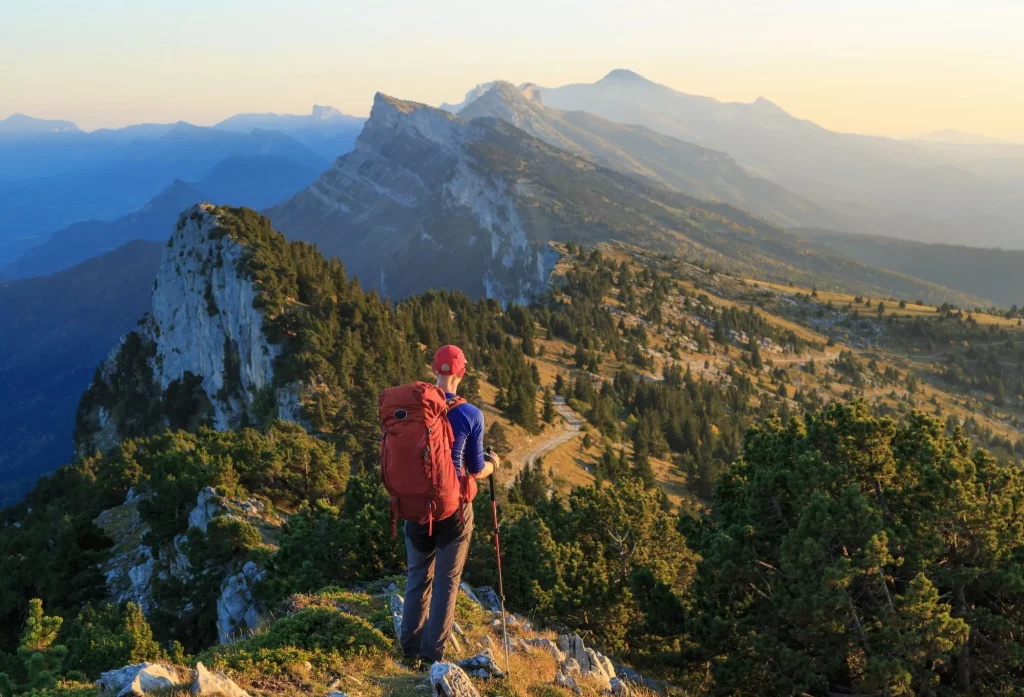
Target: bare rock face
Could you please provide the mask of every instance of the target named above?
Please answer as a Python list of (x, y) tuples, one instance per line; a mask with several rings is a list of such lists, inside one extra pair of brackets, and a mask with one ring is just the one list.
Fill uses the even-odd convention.
[(578, 634), (560, 635), (558, 639), (558, 650), (564, 654), (566, 658), (560, 663), (559, 674), (570, 677), (576, 675), (585, 676), (594, 680), (607, 692), (613, 692), (613, 680), (617, 680), (615, 669), (611, 661), (603, 654), (585, 646), (584, 642)]
[(467, 674), (458, 666), (452, 663), (439, 663), (432, 664), (430, 672), (430, 683), (435, 697), (481, 697)]
[(245, 636), (246, 632), (257, 629), (261, 623), (260, 606), (253, 593), (253, 589), (264, 578), (265, 570), (261, 569), (253, 562), (249, 561), (244, 566), (242, 572), (226, 577), (221, 584), (221, 594), (217, 602), (218, 626), (218, 637), (221, 644), (229, 643)]
[[(352, 274), (394, 300), (441, 286), (479, 296), (523, 303), (545, 286), (559, 256), (546, 243), (551, 238), (529, 219), (537, 206), (523, 206), (517, 173), (502, 173), (484, 155), (496, 144), (502, 148), (526, 135), (492, 118), (469, 122), (443, 110), (378, 94), (353, 151), (343, 156), (310, 187), (267, 212), (277, 228), (288, 237), (315, 243), (327, 255), (338, 255)], [(454, 257), (467, 273), (451, 274), (445, 269)]]
[(216, 515), (220, 508), (219, 503), (219, 498), (215, 490), (211, 487), (206, 487), (200, 491), (197, 497), (196, 505), (189, 515), (189, 527), (194, 527), (206, 532), (208, 524)]
[(492, 612), (500, 612), (501, 606), (500, 599), (495, 591), (487, 585), (476, 589), (476, 594), (479, 603), (483, 608)]
[(126, 697), (130, 695), (146, 695), (165, 690), (184, 683), (190, 679), (190, 671), (184, 668), (152, 663), (140, 663), (102, 673), (96, 684), (98, 692), (106, 697)]
[(248, 693), (228, 678), (221, 672), (214, 674), (205, 667), (200, 661), (196, 669), (196, 676), (191, 689), (191, 694), (203, 697), (209, 697), (213, 695), (220, 695), (224, 697), (250, 697)]
[[(135, 602), (147, 614), (153, 609), (152, 584), (155, 579), (172, 577), (187, 583), (195, 573), (185, 552), (186, 534), (176, 536), (173, 543), (156, 550), (142, 543), (150, 528), (141, 519), (138, 506), (146, 494), (138, 494), (133, 487), (129, 492), (124, 504), (103, 511), (93, 522), (114, 542), (113, 551), (102, 566), (111, 600), (116, 603)], [(226, 576), (221, 585), (221, 593), (217, 600), (218, 627), (221, 644), (259, 627), (261, 610), (252, 593), (254, 586), (262, 580), (265, 572), (250, 560), (239, 573)], [(284, 521), (268, 513), (260, 500), (218, 496), (214, 489), (208, 487), (198, 493), (195, 507), (189, 513), (189, 526), (205, 532), (211, 521), (222, 516), (245, 520), (260, 528), (275, 527)]]
[[(112, 406), (132, 394), (155, 404), (172, 386), (176, 390), (201, 388), (205, 398), (188, 416), (222, 430), (236, 428), (243, 422), (259, 392), (272, 386), (274, 361), (283, 348), (271, 342), (264, 331), (265, 316), (256, 301), (260, 292), (244, 269), (249, 252), (246, 243), (230, 236), (221, 223), (222, 211), (209, 204), (199, 204), (183, 213), (164, 250), (152, 297), (152, 309), (141, 321), (138, 331), (126, 335), (103, 364), (80, 405), (75, 444), (80, 454), (109, 450), (120, 442), (122, 433), (130, 433), (138, 414), (121, 415)], [(299, 419), (296, 389), (275, 390), (279, 418), (295, 421)], [(169, 425), (166, 414), (151, 417)], [(131, 366), (132, 376), (124, 372), (126, 365)]]
[(391, 594), (389, 603), (395, 635), (400, 639), (401, 635), (401, 631), (404, 612), (404, 599), (399, 593), (395, 592)]

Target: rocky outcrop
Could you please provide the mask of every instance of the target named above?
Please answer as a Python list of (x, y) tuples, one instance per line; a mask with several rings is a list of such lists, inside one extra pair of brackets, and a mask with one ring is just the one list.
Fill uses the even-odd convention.
[(582, 693), (575, 679), (581, 676), (597, 686), (601, 691), (611, 693), (619, 697), (629, 691), (627, 683), (618, 677), (614, 665), (607, 656), (591, 648), (586, 647), (581, 637), (577, 634), (559, 635), (557, 642), (557, 652), (552, 654), (559, 662), (555, 682), (576, 692)]
[(140, 497), (131, 489), (124, 504), (101, 512), (93, 523), (115, 542), (110, 555), (101, 567), (111, 599), (114, 603), (135, 602), (146, 614), (152, 606), (151, 585), (154, 574), (158, 573), (158, 562), (149, 546), (143, 544), (142, 540), (149, 531), (149, 526), (143, 523), (138, 508)]
[(197, 528), (205, 533), (209, 523), (221, 508), (219, 497), (216, 492), (212, 487), (206, 487), (200, 491), (197, 497), (196, 505), (189, 514), (188, 522), (190, 528)]
[[(142, 521), (138, 508), (139, 502), (146, 496), (133, 489), (129, 491), (124, 504), (104, 511), (93, 521), (114, 543), (112, 555), (100, 566), (106, 578), (110, 598), (114, 603), (135, 602), (147, 615), (154, 607), (152, 587), (155, 579), (173, 577), (186, 582), (192, 578), (193, 571), (186, 552), (187, 534), (175, 536), (173, 543), (156, 550), (144, 544), (143, 540), (151, 528)], [(220, 642), (227, 642), (259, 627), (261, 609), (251, 590), (263, 579), (266, 572), (251, 561), (245, 564), (239, 573), (227, 575), (222, 582), (216, 605)], [(200, 491), (188, 517), (190, 527), (205, 532), (213, 519), (223, 517), (245, 520), (263, 531), (280, 526), (284, 521), (275, 515), (268, 514), (262, 501), (219, 496), (214, 489), (208, 487)]]
[(435, 697), (481, 697), (467, 674), (458, 666), (452, 663), (435, 663), (431, 666), (430, 675), (430, 683)]
[(211, 697), (216, 694), (225, 697), (250, 697), (247, 692), (225, 676), (223, 672), (213, 673), (206, 668), (202, 662), (197, 662), (195, 678), (191, 688), (191, 694), (203, 697)]
[(248, 561), (241, 572), (225, 578), (221, 585), (221, 592), (217, 602), (217, 623), (219, 642), (223, 644), (236, 640), (257, 629), (261, 621), (261, 608), (252, 591), (265, 575), (265, 570), (261, 569), (253, 562)]
[(191, 684), (189, 691), (194, 695), (205, 697), (216, 695), (223, 697), (250, 697), (248, 693), (227, 677), (222, 672), (214, 673), (208, 670), (202, 662), (198, 662), (195, 670), (178, 666), (150, 663), (135, 664), (102, 673), (95, 685), (98, 693), (104, 697), (127, 697), (131, 695), (143, 696), (157, 694), (169, 694)]
[(188, 669), (153, 663), (140, 663), (102, 673), (96, 683), (97, 691), (105, 697), (126, 697), (130, 695), (146, 695), (161, 691), (168, 691), (175, 687), (188, 682), (191, 678), (191, 673)]
[[(365, 284), (373, 283), (382, 293), (397, 299), (438, 286), (459, 289), (474, 297), (484, 295), (504, 301), (524, 302), (544, 287), (558, 257), (546, 243), (548, 237), (536, 234), (520, 203), (516, 179), (500, 173), (480, 156), (495, 138), (503, 137), (502, 126), (492, 119), (470, 123), (445, 111), (379, 94), (354, 150), (341, 158), (309, 188), (268, 212), (274, 223), (287, 237), (315, 242), (326, 255), (338, 255)], [(464, 273), (450, 274), (450, 262), (455, 257)]]
[[(259, 292), (245, 269), (250, 251), (245, 242), (226, 233), (219, 209), (204, 203), (183, 212), (164, 250), (152, 296), (152, 309), (140, 322), (138, 330), (125, 336), (101, 367), (80, 405), (75, 441), (81, 455), (110, 449), (123, 437), (186, 421), (191, 425), (207, 424), (221, 430), (236, 428), (245, 422), (260, 391), (273, 390), (280, 419), (299, 420), (295, 388), (273, 388), (274, 363), (283, 348), (267, 339), (264, 314), (257, 301)], [(146, 414), (126, 413), (119, 407), (135, 395), (157, 408)], [(175, 402), (177, 413), (171, 414), (163, 402)]]

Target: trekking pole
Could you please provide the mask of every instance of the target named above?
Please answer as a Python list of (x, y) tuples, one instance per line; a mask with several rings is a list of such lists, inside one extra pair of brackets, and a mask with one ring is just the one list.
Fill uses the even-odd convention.
[[(498, 581), (498, 592), (500, 605), (504, 652), (506, 667), (506, 675), (511, 676), (509, 661), (509, 644), (507, 632), (502, 575), (499, 534), (499, 524), (495, 486), (495, 471), (489, 478), (490, 491), (492, 500), (492, 509), (494, 532), (494, 541), (497, 561)], [(487, 447), (487, 454), (493, 454), (493, 448)]]

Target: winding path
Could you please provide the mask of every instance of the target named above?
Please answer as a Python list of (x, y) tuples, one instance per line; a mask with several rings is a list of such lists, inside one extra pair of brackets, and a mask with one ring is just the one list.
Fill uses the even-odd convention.
[(555, 430), (537, 439), (524, 450), (512, 452), (508, 457), (509, 465), (508, 469), (509, 475), (508, 483), (511, 484), (512, 478), (525, 466), (532, 463), (578, 435), (582, 429), (583, 419), (566, 405), (564, 398), (556, 395), (553, 399), (555, 408), (564, 419), (562, 430)]

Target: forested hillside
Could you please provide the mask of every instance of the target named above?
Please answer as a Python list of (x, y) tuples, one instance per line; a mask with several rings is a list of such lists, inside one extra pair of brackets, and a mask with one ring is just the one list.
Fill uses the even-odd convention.
[[(1024, 331), (1013, 318), (745, 279), (637, 248), (557, 246), (560, 260), (547, 289), (529, 308), (434, 291), (393, 304), (360, 287), (337, 260), (327, 261), (311, 245), (288, 242), (252, 211), (207, 207), (184, 216), (160, 271), (193, 274), (188, 244), (209, 260), (208, 276), (194, 275), (195, 300), (215, 327), (255, 308), (273, 355), (270, 388), (245, 399), (234, 347), (225, 346), (220, 394), (201, 373), (165, 386), (171, 360), (154, 361), (172, 325), (128, 337), (82, 401), (83, 419), (99, 413), (118, 437), (99, 453), (89, 448), (0, 516), (0, 691), (16, 694), (90, 693), (99, 672), (142, 660), (214, 665), (253, 694), (326, 694), (340, 685), (358, 695), (416, 695), (416, 676), (396, 663), (391, 616), (380, 597), (404, 567), (403, 540), (389, 537), (387, 496), (377, 482), (377, 393), (388, 384), (429, 376), (428, 359), (437, 344), (458, 343), (470, 359), (464, 395), (486, 411), (489, 441), (507, 454), (499, 489), (505, 588), (509, 607), (539, 626), (576, 632), (615, 660), (662, 681), (644, 684), (686, 695), (1018, 695), (1024, 681), (1024, 486), (1018, 430), (1024, 396), (985, 391), (994, 363), (962, 356), (962, 379), (953, 380), (920, 349), (930, 339), (939, 351), (1024, 349)], [(536, 662), (525, 643), (516, 648), (516, 679), (471, 678), (487, 695), (561, 695), (552, 664)], [(481, 491), (467, 577), (476, 586), (496, 583), (487, 491)], [(582, 429), (535, 463), (516, 457), (563, 430), (562, 404), (585, 421)], [(477, 629), (492, 620), (461, 608), (468, 633), (456, 657), (472, 656), (487, 643)], [(273, 393), (298, 384), (297, 423), (275, 419)], [(232, 285), (255, 289), (250, 308), (228, 307), (222, 300)], [(236, 260), (229, 275), (216, 271), (218, 250)], [(213, 416), (236, 404), (238, 423), (227, 426)]]

